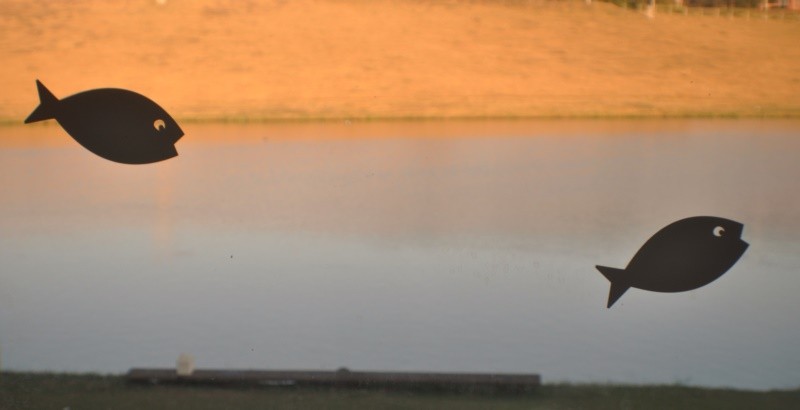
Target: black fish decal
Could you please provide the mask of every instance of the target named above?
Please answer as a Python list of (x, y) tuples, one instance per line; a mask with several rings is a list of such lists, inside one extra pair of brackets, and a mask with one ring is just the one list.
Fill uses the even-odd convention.
[(183, 136), (183, 132), (173, 118), (153, 101), (137, 93), (128, 90), (107, 88), (85, 91), (60, 100), (53, 95), (41, 82), (36, 80), (40, 104), (24, 122), (29, 123), (50, 119), (55, 119), (67, 133), (85, 148), (99, 156), (112, 161), (129, 164), (143, 164), (156, 162), (168, 159), (178, 155), (174, 144)]
[(624, 270), (602, 266), (595, 266), (611, 283), (607, 307), (611, 307), (630, 287), (657, 292), (683, 292), (704, 286), (717, 279), (736, 263), (749, 245), (741, 239), (744, 224), (723, 218), (707, 216), (698, 216), (677, 221), (660, 230), (647, 241), (635, 255)]

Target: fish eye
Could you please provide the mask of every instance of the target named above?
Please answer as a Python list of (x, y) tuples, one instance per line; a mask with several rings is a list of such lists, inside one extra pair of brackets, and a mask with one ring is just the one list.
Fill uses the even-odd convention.
[(165, 121), (161, 119), (156, 119), (153, 124), (154, 128), (158, 131), (162, 131), (166, 126)]
[(725, 231), (725, 229), (724, 228), (720, 226), (716, 226), (713, 230), (713, 235), (717, 237), (722, 237)]

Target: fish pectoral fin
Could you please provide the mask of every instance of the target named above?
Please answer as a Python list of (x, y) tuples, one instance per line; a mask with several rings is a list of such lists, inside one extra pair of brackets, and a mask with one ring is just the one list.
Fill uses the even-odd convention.
[(623, 269), (614, 268), (597, 265), (596, 267), (611, 283), (611, 284), (607, 306), (609, 308), (631, 287), (628, 285), (627, 272)]

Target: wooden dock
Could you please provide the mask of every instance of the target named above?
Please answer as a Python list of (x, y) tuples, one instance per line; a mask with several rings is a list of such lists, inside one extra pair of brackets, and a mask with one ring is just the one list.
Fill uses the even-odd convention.
[(126, 375), (127, 382), (137, 384), (174, 384), (228, 386), (232, 387), (273, 386), (307, 386), (345, 388), (389, 388), (412, 389), (492, 390), (503, 391), (529, 391), (540, 385), (540, 376), (536, 374), (459, 373), (430, 373), (353, 371), (343, 368), (336, 371), (260, 370), (226, 370), (196, 369), (189, 375), (178, 375), (175, 369), (152, 369), (132, 368)]

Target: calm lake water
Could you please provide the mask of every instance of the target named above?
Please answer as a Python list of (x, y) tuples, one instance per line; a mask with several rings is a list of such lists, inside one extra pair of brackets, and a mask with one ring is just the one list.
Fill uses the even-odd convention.
[[(313, 124), (273, 125), (185, 125), (186, 136), (176, 145), (181, 156), (155, 165), (129, 166), (108, 162), (84, 150), (57, 126), (4, 127), (0, 129), (0, 345), (3, 369), (121, 373), (132, 367), (171, 367), (181, 352), (194, 354), (199, 368), (406, 370), (410, 371), (540, 372), (546, 382), (677, 383), (759, 389), (798, 387), (800, 377), (800, 122), (782, 121), (556, 122)], [(594, 268), (595, 264), (624, 267), (647, 238), (668, 223), (694, 215), (722, 216), (745, 223), (743, 237), (751, 246), (737, 264), (716, 282), (692, 292), (669, 294), (630, 289), (611, 310), (605, 308), (610, 283)]]

